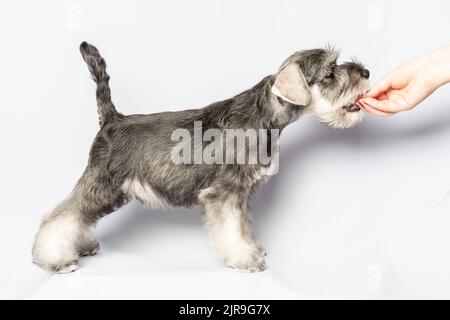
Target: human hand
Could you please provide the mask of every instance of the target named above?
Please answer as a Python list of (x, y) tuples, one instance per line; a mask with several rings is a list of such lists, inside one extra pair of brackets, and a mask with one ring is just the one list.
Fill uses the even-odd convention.
[(412, 59), (395, 68), (387, 74), (372, 87), (365, 96), (358, 101), (358, 105), (367, 111), (377, 115), (388, 116), (401, 111), (411, 110), (436, 90), (440, 86), (450, 80), (450, 46), (449, 46)]

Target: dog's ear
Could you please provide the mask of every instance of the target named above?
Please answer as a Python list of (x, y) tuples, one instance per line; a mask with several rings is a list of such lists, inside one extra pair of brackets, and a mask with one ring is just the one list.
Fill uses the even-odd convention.
[(303, 73), (297, 63), (294, 62), (289, 64), (282, 69), (277, 75), (274, 83), (272, 87), (272, 93), (284, 100), (290, 103), (297, 105), (301, 105), (306, 106), (311, 102), (311, 94), (310, 90)]

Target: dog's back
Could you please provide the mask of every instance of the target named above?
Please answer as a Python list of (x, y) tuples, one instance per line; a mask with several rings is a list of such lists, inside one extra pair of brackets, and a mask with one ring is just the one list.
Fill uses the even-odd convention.
[[(264, 78), (260, 83), (230, 99), (213, 103), (203, 108), (171, 112), (166, 112), (143, 115), (123, 115), (117, 111), (111, 100), (111, 92), (108, 84), (109, 76), (106, 71), (106, 63), (94, 46), (83, 42), (80, 46), (81, 53), (97, 86), (96, 96), (100, 120), (100, 130), (94, 140), (90, 153), (89, 166), (101, 171), (112, 180), (114, 184), (121, 187), (126, 195), (133, 197), (150, 206), (167, 205), (189, 207), (198, 205), (198, 194), (204, 189), (214, 184), (215, 177), (220, 175), (222, 184), (226, 184), (225, 177), (230, 180), (227, 184), (234, 185), (238, 184), (250, 187), (254, 183), (258, 168), (254, 166), (253, 170), (245, 171), (234, 165), (197, 163), (192, 154), (191, 160), (183, 163), (176, 163), (170, 161), (175, 146), (180, 142), (171, 136), (178, 130), (186, 130), (192, 139), (195, 135), (194, 122), (201, 123), (201, 132), (211, 129), (217, 129), (224, 133), (227, 128), (262, 128), (270, 125), (269, 120), (271, 116), (266, 108), (261, 107), (265, 102), (260, 100), (268, 95), (269, 77)], [(149, 190), (161, 201), (154, 201), (138, 194), (140, 189), (144, 193)], [(195, 150), (194, 139), (185, 142), (190, 144), (191, 151)], [(200, 141), (202, 148), (207, 142)]]

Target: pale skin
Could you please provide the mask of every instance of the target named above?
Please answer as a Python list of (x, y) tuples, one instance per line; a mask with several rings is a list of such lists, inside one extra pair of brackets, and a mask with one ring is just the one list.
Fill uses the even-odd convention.
[(411, 110), (433, 93), (439, 87), (450, 82), (450, 45), (413, 58), (398, 66), (384, 76), (367, 92), (365, 96), (358, 101), (358, 105), (368, 112), (381, 116), (389, 116), (399, 112)]

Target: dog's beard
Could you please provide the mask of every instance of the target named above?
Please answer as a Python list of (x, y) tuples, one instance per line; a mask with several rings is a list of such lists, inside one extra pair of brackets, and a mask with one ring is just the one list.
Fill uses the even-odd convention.
[(353, 127), (363, 120), (363, 111), (349, 112), (342, 107), (336, 110), (323, 112), (316, 112), (316, 116), (319, 121), (325, 123), (329, 126), (335, 128), (344, 129)]
[(318, 87), (312, 88), (312, 92), (313, 102), (311, 107), (314, 114), (318, 121), (324, 123), (333, 128), (345, 129), (353, 127), (362, 121), (364, 114), (362, 110), (358, 107), (355, 104), (357, 100), (366, 90), (366, 85), (362, 85), (361, 88), (356, 88), (354, 91), (343, 96), (333, 102), (331, 102), (322, 96)]

